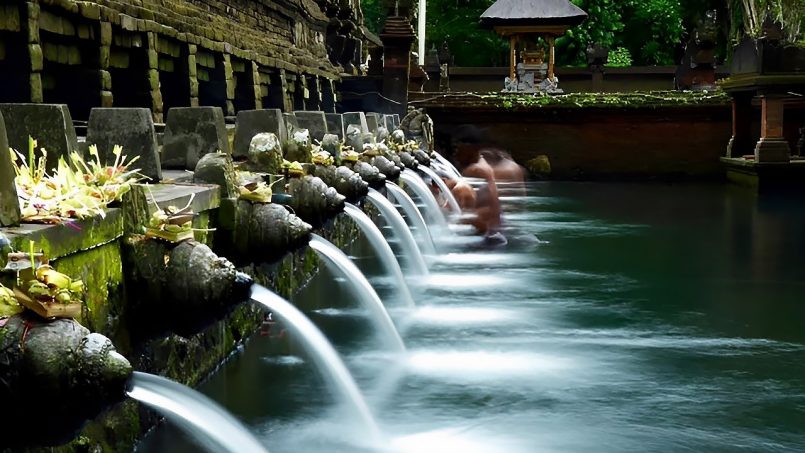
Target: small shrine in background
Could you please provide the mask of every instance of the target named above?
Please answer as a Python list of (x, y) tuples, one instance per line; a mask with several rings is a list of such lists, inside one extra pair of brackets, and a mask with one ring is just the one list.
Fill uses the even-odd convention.
[(679, 90), (716, 90), (716, 49), (718, 33), (716, 10), (707, 11), (705, 18), (700, 22), (688, 41), (683, 58), (675, 73), (675, 88)]
[(587, 13), (567, 0), (498, 0), (481, 15), (480, 22), (482, 26), (493, 29), (497, 34), (510, 39), (510, 74), (505, 80), (504, 91), (562, 93), (558, 86), (558, 79), (554, 73), (555, 57), (555, 39), (563, 34), (570, 28), (578, 25), (586, 19)]

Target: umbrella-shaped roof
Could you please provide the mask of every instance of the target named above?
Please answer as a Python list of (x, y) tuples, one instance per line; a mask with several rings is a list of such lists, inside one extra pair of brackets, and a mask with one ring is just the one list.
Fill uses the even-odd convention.
[(481, 25), (487, 27), (526, 26), (561, 26), (570, 27), (580, 24), (588, 16), (585, 11), (566, 0), (498, 0), (481, 15)]

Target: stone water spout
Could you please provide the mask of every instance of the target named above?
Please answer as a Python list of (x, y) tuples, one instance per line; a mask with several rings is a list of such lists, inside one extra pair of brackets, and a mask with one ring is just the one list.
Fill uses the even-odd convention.
[(377, 168), (382, 173), (386, 176), (386, 181), (394, 181), (398, 180), (401, 172), (401, 168), (394, 164), (395, 163), (384, 156), (380, 155), (372, 157), (369, 161), (369, 163)]
[(419, 163), (412, 153), (405, 149), (410, 149), (405, 146), (406, 140), (405, 134), (401, 129), (396, 129), (390, 134), (386, 140), (388, 146), (395, 149), (397, 153), (392, 153), (396, 158), (395, 163), (399, 166), (414, 170), (418, 167)]
[(347, 201), (355, 201), (365, 196), (368, 192), (369, 184), (362, 179), (360, 175), (352, 170), (348, 167), (343, 165), (337, 167), (333, 165), (316, 165), (313, 170), (313, 175), (320, 178), (323, 182), (332, 187), (339, 193), (345, 196)]
[(331, 134), (326, 134), (321, 142), (320, 150), (315, 152), (313, 158), (315, 165), (312, 170), (312, 175), (320, 178), (328, 185), (336, 189), (337, 192), (345, 196), (348, 201), (355, 201), (365, 196), (368, 192), (369, 184), (361, 178), (361, 176), (345, 165), (339, 165), (342, 159), (342, 145), (339, 138), (335, 135)]
[(133, 299), (133, 309), (138, 320), (148, 322), (149, 328), (168, 330), (184, 335), (195, 333), (240, 302), (247, 300), (252, 280), (250, 276), (236, 270), (234, 265), (225, 258), (217, 256), (208, 246), (191, 239), (175, 244), (133, 235), (126, 239), (126, 252), (129, 272), (128, 277)]
[(346, 197), (338, 192), (335, 188), (329, 187), (320, 177), (306, 175), (298, 178), (291, 178), (287, 186), (287, 193), (292, 196), (289, 204), (297, 215), (306, 221), (314, 225), (319, 225), (334, 215), (343, 210)]
[(234, 235), (234, 245), (239, 257), (246, 260), (256, 262), (276, 259), (288, 252), (304, 245), (309, 241), (312, 226), (293, 214), (283, 205), (272, 203), (255, 203), (244, 200), (239, 200), (237, 205), (236, 220)]
[(3, 407), (0, 423), (2, 427), (2, 443), (4, 447), (23, 446), (27, 447), (59, 445), (72, 439), (87, 420), (94, 418), (111, 405), (121, 401), (125, 398), (126, 383), (133, 371), (129, 361), (118, 353), (110, 340), (101, 334), (93, 333), (72, 319), (62, 319), (47, 321), (28, 313), (22, 313), (6, 320), (0, 328), (0, 397)]
[(413, 170), (415, 170), (418, 168), (419, 164), (418, 160), (409, 152), (404, 151), (398, 153), (398, 155), (402, 165), (406, 168)]
[(429, 166), (431, 162), (431, 159), (429, 155), (424, 151), (420, 149), (415, 151), (414, 152), (414, 157), (420, 165)]
[(363, 161), (356, 161), (351, 163), (345, 163), (345, 165), (359, 175), (362, 179), (368, 183), (371, 188), (379, 189), (385, 186), (386, 177), (378, 168), (371, 164)]

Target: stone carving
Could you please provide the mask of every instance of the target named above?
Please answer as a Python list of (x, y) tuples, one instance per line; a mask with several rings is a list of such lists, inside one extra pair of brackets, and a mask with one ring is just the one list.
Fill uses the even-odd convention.
[(261, 133), (253, 137), (249, 147), (248, 161), (252, 170), (265, 172), (271, 174), (280, 174), (282, 170), (283, 154), (281, 144), (277, 136), (272, 133)]
[(408, 138), (415, 140), (419, 143), (421, 147), (429, 152), (434, 150), (433, 131), (433, 120), (425, 113), (424, 109), (419, 109), (409, 108), (409, 112), (401, 121), (400, 127), (405, 133)]
[(240, 199), (237, 205), (236, 222), (234, 237), (235, 248), (241, 258), (258, 262), (273, 260), (280, 257), (292, 249), (302, 246), (308, 242), (312, 226), (293, 214), (283, 205), (272, 203), (254, 203)]
[(450, 92), (449, 80), (449, 76), (448, 65), (444, 63), (440, 65), (439, 89), (439, 90), (443, 92)]
[(193, 183), (200, 183), (215, 184), (219, 186), (222, 198), (232, 198), (238, 196), (237, 179), (237, 175), (235, 171), (231, 156), (223, 153), (209, 153), (200, 159), (193, 173)]
[(364, 143), (361, 130), (359, 126), (354, 124), (347, 125), (346, 139), (346, 143), (358, 152), (361, 152)]
[(296, 161), (302, 163), (312, 163), (312, 149), (309, 132), (306, 128), (293, 132), (293, 139), (286, 143), (284, 155), (288, 161)]

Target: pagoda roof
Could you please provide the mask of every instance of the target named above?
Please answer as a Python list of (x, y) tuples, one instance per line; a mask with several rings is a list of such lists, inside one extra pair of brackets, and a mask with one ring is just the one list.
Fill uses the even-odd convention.
[(569, 27), (578, 25), (586, 19), (587, 13), (567, 0), (498, 0), (481, 15), (480, 21), (481, 25), (488, 28), (514, 26), (536, 27), (545, 26), (560, 26)]

